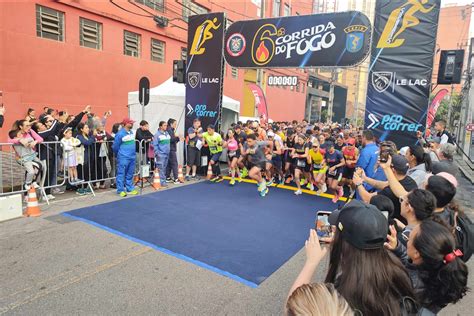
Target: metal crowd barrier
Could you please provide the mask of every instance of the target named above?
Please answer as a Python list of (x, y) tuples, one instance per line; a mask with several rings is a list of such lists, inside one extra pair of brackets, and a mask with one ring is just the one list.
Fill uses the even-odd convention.
[[(97, 141), (89, 146), (80, 145), (74, 148), (75, 159), (71, 158), (72, 152), (66, 152), (60, 142), (44, 142), (36, 146), (37, 159), (42, 163), (43, 170), (35, 175), (36, 182), (38, 183), (40, 192), (44, 200), (49, 203), (48, 196), (52, 189), (63, 187), (88, 189), (88, 193), (95, 195), (94, 189), (103, 188), (107, 185), (114, 185), (116, 178), (116, 169), (117, 161), (112, 149), (113, 140)], [(26, 170), (15, 151), (15, 146), (23, 146), (6, 143), (0, 143), (0, 197), (9, 195), (26, 193), (25, 185)], [(154, 167), (154, 161), (152, 152), (149, 147), (150, 142), (136, 141), (136, 160), (134, 176), (139, 179), (143, 179), (149, 176)], [(75, 160), (77, 164), (76, 170), (79, 179), (84, 180), (79, 182), (68, 181), (70, 176), (68, 165)]]

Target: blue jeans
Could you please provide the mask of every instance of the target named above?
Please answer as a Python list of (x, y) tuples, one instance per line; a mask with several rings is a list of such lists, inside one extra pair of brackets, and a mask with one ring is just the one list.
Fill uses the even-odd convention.
[(131, 158), (123, 158), (121, 157), (117, 159), (117, 174), (116, 179), (117, 193), (125, 192), (130, 192), (134, 190), (134, 186), (133, 179), (135, 168), (135, 157)]
[(166, 170), (168, 163), (169, 158), (169, 154), (159, 154), (156, 158), (156, 165), (159, 169), (160, 180), (161, 184), (165, 184), (166, 182)]

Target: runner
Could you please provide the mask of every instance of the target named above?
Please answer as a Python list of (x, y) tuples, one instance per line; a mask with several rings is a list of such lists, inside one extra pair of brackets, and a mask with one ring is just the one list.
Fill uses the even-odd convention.
[(242, 156), (244, 156), (248, 162), (249, 174), (250, 178), (256, 180), (258, 185), (258, 191), (260, 196), (264, 197), (269, 191), (266, 185), (266, 183), (262, 176), (262, 171), (266, 170), (266, 159), (264, 151), (264, 143), (261, 144), (257, 143), (257, 138), (255, 134), (249, 134), (247, 137), (247, 143), (243, 147)]
[(346, 141), (347, 145), (342, 149), (342, 153), (344, 157), (345, 162), (345, 166), (343, 168), (342, 177), (342, 181), (341, 185), (348, 185), (350, 190), (350, 196), (352, 196), (355, 191), (355, 187), (354, 187), (352, 179), (355, 171), (355, 167), (359, 156), (359, 152), (355, 145), (355, 139), (351, 138)]
[(332, 199), (333, 203), (337, 202), (339, 198), (343, 196), (343, 190), (339, 183), (342, 177), (342, 168), (345, 164), (343, 154), (339, 151), (335, 150), (334, 143), (330, 142), (327, 142), (328, 150), (325, 154), (325, 159), (329, 167), (328, 172), (327, 170), (328, 184), (329, 188), (333, 190), (334, 198)]
[(286, 131), (287, 134), (284, 151), (285, 150), (284, 156), (285, 166), (285, 179), (286, 177), (285, 183), (289, 184), (290, 183), (292, 179), (294, 160), (291, 156), (291, 154), (295, 144), (295, 140), (296, 134), (295, 134), (293, 129), (289, 127)]
[(321, 149), (317, 140), (312, 143), (312, 147), (309, 152), (309, 155), (311, 159), (312, 166), (313, 186), (313, 190), (315, 185), (318, 189), (316, 194), (319, 195), (327, 191), (326, 180), (326, 173), (328, 168), (324, 159), (325, 155), (325, 150)]
[(282, 168), (282, 151), (283, 153), (282, 148), (280, 141), (278, 141), (275, 137), (277, 136), (271, 131), (267, 133), (268, 140), (273, 143), (272, 149), (271, 152), (271, 162), (273, 167), (272, 169), (275, 179), (275, 181), (279, 184), (283, 184), (284, 182), (284, 176)]
[(222, 148), (223, 142), (222, 138), (220, 134), (215, 132), (215, 128), (214, 125), (208, 125), (207, 132), (203, 133), (202, 136), (206, 144), (208, 144), (211, 155), (210, 162), (209, 162), (212, 167), (213, 177), (209, 180), (212, 182), (220, 182), (224, 179), (221, 176), (221, 172), (220, 168), (219, 159), (222, 153)]
[(241, 180), (237, 164), (238, 160), (240, 157), (240, 153), (239, 144), (235, 137), (234, 131), (231, 129), (229, 129), (227, 135), (227, 140), (225, 143), (226, 149), (227, 147), (227, 153), (229, 164), (231, 176), (230, 185), (233, 186), (235, 185), (235, 176), (237, 173), (239, 181), (240, 182)]
[(306, 181), (310, 181), (311, 177), (310, 174), (311, 166), (308, 162), (308, 156), (309, 148), (306, 142), (306, 136), (303, 134), (299, 134), (293, 149), (292, 156), (295, 160), (295, 174), (294, 172), (295, 178), (295, 182), (297, 186), (298, 190), (293, 193), (296, 195), (301, 195), (302, 193), (301, 187), (302, 183), (301, 175), (303, 174), (306, 180)]

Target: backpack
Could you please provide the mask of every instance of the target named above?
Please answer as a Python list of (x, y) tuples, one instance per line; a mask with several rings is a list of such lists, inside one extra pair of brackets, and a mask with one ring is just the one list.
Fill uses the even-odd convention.
[(413, 298), (409, 297), (403, 297), (401, 301), (401, 316), (435, 316), (435, 314), (428, 309), (420, 306)]
[(461, 215), (456, 212), (451, 212), (450, 219), (450, 224), (454, 229), (454, 233), (456, 240), (457, 247), (463, 252), (463, 256), (461, 258), (464, 262), (468, 261), (472, 255), (474, 251), (474, 225), (470, 218), (464, 215)]

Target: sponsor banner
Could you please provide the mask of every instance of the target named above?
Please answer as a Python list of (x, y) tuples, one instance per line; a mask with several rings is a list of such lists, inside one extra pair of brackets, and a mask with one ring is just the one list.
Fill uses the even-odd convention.
[(248, 84), (248, 86), (252, 92), (254, 96), (255, 102), (255, 106), (257, 110), (258, 116), (260, 118), (260, 122), (263, 123), (267, 123), (268, 121), (268, 109), (265, 96), (263, 91), (260, 86), (259, 86), (255, 84)]
[(416, 143), (416, 130), (425, 130), (430, 91), (431, 78), (440, 4), (440, 0), (405, 0), (399, 1), (381, 0), (376, 2), (374, 29), (374, 36), (372, 40), (372, 51), (369, 72), (365, 119), (365, 127), (373, 130), (375, 135), (381, 140), (391, 140), (402, 146)]
[(235, 22), (227, 29), (225, 39), (225, 59), (232, 67), (243, 68), (280, 68), (289, 67), (293, 68), (335, 66), (341, 67), (358, 65), (369, 55), (371, 32), (371, 25), (369, 20), (363, 13), (355, 11), (346, 12), (300, 16), (293, 16), (242, 21)]
[(441, 89), (443, 90), (439, 90), (435, 97), (433, 98), (432, 102), (429, 107), (427, 116), (426, 125), (426, 129), (429, 129), (434, 120), (435, 117), (438, 109), (441, 103), (441, 102), (448, 93), (448, 89)]
[(192, 126), (194, 119), (199, 118), (204, 129), (210, 124), (215, 125), (219, 131), (222, 106), (223, 64), (223, 42), (225, 23), (224, 13), (213, 13), (208, 14), (190, 16), (188, 23), (188, 45), (187, 49), (188, 53), (186, 68), (186, 89), (185, 132)]

